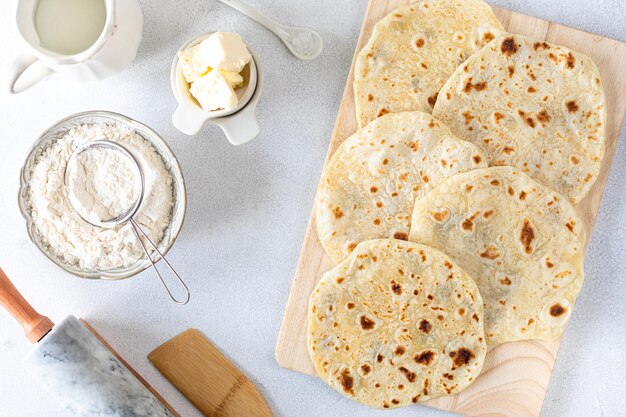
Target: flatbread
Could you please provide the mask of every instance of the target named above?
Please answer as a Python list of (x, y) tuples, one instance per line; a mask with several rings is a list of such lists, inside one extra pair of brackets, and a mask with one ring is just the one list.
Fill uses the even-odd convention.
[(319, 185), (316, 203), (316, 221), (320, 240), (328, 255), (336, 262), (342, 261), (362, 241), (378, 238), (392, 237), (404, 240), (408, 238), (412, 210), (415, 199), (420, 197), (450, 176), (473, 169), (487, 166), (485, 159), (476, 146), (458, 139), (452, 135), (447, 127), (428, 114), (420, 112), (405, 112), (387, 115), (376, 120), (344, 141), (327, 164)]
[(430, 247), (392, 239), (382, 239), (361, 243), (345, 261), (324, 275), (310, 297), (308, 319), (308, 343), (310, 355), (318, 375), (328, 384), (344, 395), (362, 403), (379, 408), (399, 407), (446, 395), (458, 393), (470, 384), (479, 374), (484, 363), (486, 347), (483, 329), (483, 314), (482, 299), (474, 281), (443, 253)]
[(358, 122), (361, 127), (385, 113), (417, 110), (430, 113), (437, 97), (437, 93), (457, 67), (474, 52), (505, 30), (483, 0), (426, 0), (396, 9), (377, 23), (368, 42), (360, 52), (356, 61), (354, 87)]
[(583, 259), (585, 240), (584, 226), (571, 203), (562, 195), (545, 187), (513, 167), (493, 167), (460, 174), (447, 180), (416, 203), (413, 215), (410, 240), (443, 250), (463, 268), (477, 283), (485, 302), (485, 332), (489, 344), (529, 339), (553, 340), (560, 337), (569, 319), (575, 300), (584, 280)]
[(467, 60), (465, 64), (457, 69), (440, 92), (432, 114), (450, 126), (455, 134), (479, 146), (488, 154), (490, 165), (514, 165), (538, 181), (564, 194), (574, 203), (578, 202), (586, 195), (597, 178), (605, 151), (606, 103), (598, 69), (590, 58), (563, 47), (517, 35), (504, 34)]

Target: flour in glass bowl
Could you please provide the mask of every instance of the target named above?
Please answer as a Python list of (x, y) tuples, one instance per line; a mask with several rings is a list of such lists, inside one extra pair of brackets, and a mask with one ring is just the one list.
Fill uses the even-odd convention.
[[(31, 169), (27, 195), (27, 203), (36, 231), (36, 237), (51, 253), (68, 264), (90, 271), (127, 267), (137, 262), (145, 254), (129, 223), (108, 229), (94, 226), (83, 220), (70, 204), (65, 179), (65, 172), (68, 160), (76, 148), (86, 143), (97, 140), (108, 140), (119, 143), (128, 149), (138, 161), (144, 173), (144, 200), (134, 219), (153, 242), (160, 242), (166, 229), (170, 224), (174, 202), (172, 176), (161, 157), (150, 143), (134, 130), (106, 124), (85, 124), (72, 129), (67, 134), (44, 149)], [(72, 195), (76, 197), (83, 191), (81, 205), (86, 210), (98, 214), (97, 210), (107, 210), (110, 214), (120, 210), (137, 190), (127, 184), (120, 189), (113, 190), (124, 180), (123, 176), (128, 167), (101, 153), (90, 162), (101, 164), (97, 167), (87, 161), (77, 162), (77, 168), (89, 170), (89, 181), (96, 179), (103, 181), (98, 184), (74, 183), (75, 189)], [(89, 197), (98, 199), (90, 208)], [(112, 170), (107, 177), (105, 170)]]

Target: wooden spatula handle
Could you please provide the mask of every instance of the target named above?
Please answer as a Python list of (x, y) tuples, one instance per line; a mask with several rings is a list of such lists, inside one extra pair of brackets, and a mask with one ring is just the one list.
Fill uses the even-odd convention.
[(27, 337), (33, 344), (40, 340), (51, 330), (54, 325), (52, 321), (47, 317), (40, 314), (28, 303), (12, 283), (0, 267), (0, 303), (23, 327)]

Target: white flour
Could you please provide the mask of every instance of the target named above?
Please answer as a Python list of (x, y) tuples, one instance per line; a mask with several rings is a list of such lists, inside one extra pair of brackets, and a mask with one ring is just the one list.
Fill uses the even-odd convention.
[[(129, 223), (109, 229), (95, 227), (84, 221), (72, 208), (68, 199), (64, 178), (66, 163), (76, 147), (91, 141), (105, 139), (120, 143), (131, 151), (142, 167), (145, 183), (144, 201), (134, 218), (154, 243), (161, 242), (165, 228), (170, 224), (173, 202), (173, 179), (164, 162), (150, 143), (134, 131), (103, 124), (79, 126), (42, 151), (30, 172), (28, 201), (39, 240), (54, 254), (69, 264), (88, 270), (106, 270), (131, 265), (145, 255)], [(106, 184), (95, 193), (105, 197), (100, 204), (115, 212), (124, 201), (114, 201), (117, 194), (124, 196), (125, 192), (108, 194)], [(99, 174), (100, 167), (89, 166), (97, 178), (106, 173)], [(117, 180), (110, 177), (105, 183), (115, 186)], [(119, 166), (119, 175), (125, 168)]]
[(110, 148), (92, 147), (78, 154), (68, 162), (66, 177), (68, 197), (74, 209), (84, 218), (92, 222), (105, 221), (115, 218), (125, 213), (134, 206), (140, 195), (140, 178), (135, 171), (135, 166), (129, 158), (117, 150)]

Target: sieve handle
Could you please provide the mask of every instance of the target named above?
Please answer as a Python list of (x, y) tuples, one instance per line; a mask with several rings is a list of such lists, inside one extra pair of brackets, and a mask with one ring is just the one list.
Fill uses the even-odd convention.
[[(149, 238), (143, 230), (142, 230), (132, 217), (129, 221), (146, 255), (150, 261), (153, 268), (170, 297), (175, 303), (183, 305), (189, 301), (190, 297), (190, 293), (188, 287), (157, 247)], [(184, 288), (186, 295), (184, 300), (177, 299), (172, 293), (169, 286), (166, 282), (156, 266), (155, 262), (150, 255), (141, 237), (142, 236), (147, 240), (154, 250), (165, 263), (169, 269), (174, 275), (180, 284)]]

